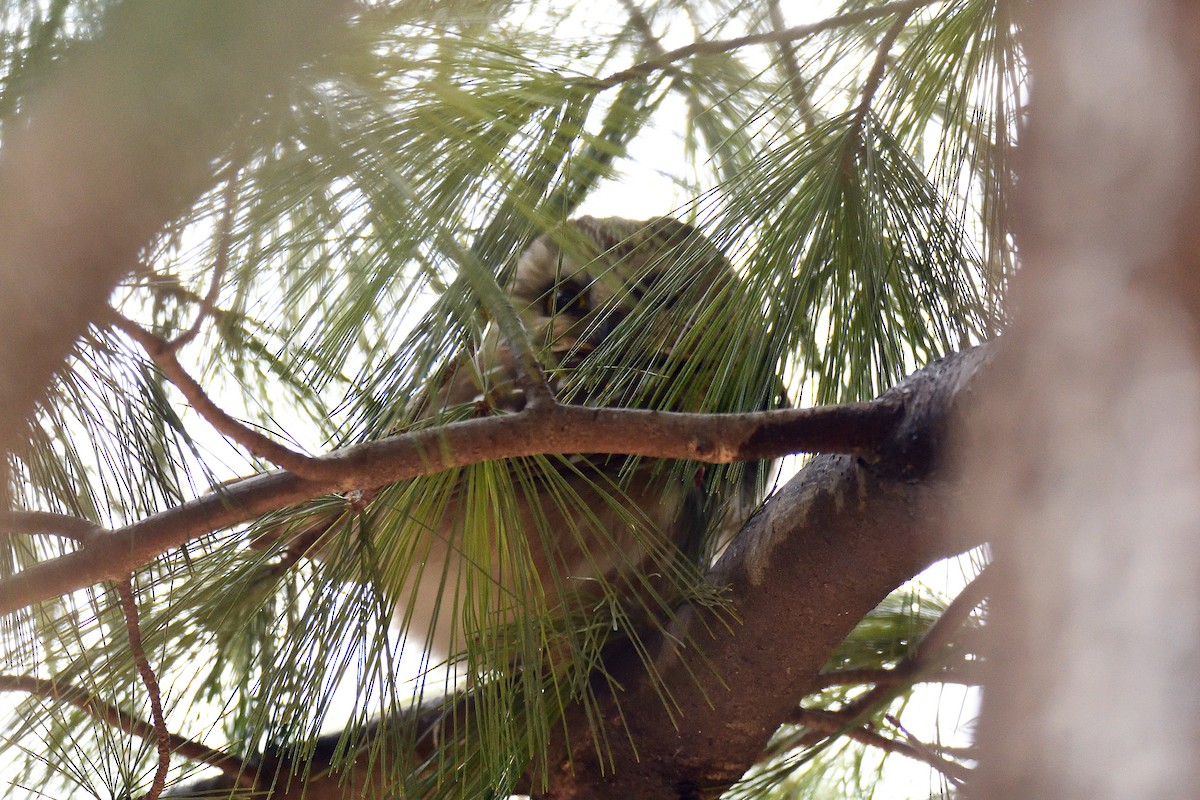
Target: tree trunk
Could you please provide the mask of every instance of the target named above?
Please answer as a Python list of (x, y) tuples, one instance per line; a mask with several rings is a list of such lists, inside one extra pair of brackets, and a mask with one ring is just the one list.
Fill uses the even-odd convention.
[(991, 435), (968, 441), (964, 454), (970, 484), (979, 490), (965, 507), (964, 520), (993, 541), (1002, 587), (996, 591), (981, 737), (981, 777), (968, 796), (983, 798), (1191, 798), (1200, 782), (1200, 688), (1194, 677), (1200, 654), (1200, 354), (1197, 329), (1200, 270), (1200, 163), (1197, 152), (1200, 29), (1195, 4), (1061, 0), (1028, 5), (1027, 46), (1033, 76), (1029, 131), (1023, 137), (1016, 220), (1023, 267), (1013, 291), (1014, 325), (1002, 344), (986, 396)]

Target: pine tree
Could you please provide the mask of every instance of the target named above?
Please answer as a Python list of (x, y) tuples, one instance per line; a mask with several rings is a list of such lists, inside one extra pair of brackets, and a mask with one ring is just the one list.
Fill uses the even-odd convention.
[[(830, 3), (813, 22), (791, 17), (808, 7), (704, 0), (657, 3), (359, 2), (11, 0), (0, 23), (0, 305), (1, 443), (9, 452), (0, 577), (6, 746), (0, 768), (10, 796), (140, 797), (163, 789), (209, 797), (503, 796), (514, 793), (598, 796), (862, 797), (897, 758), (928, 764), (944, 796), (970, 780), (973, 752), (919, 740), (902, 719), (919, 684), (973, 685), (987, 578), (982, 539), (943, 543), (925, 529), (952, 499), (929, 452), (951, 403), (943, 373), (911, 373), (958, 351), (940, 369), (972, 371), (1005, 321), (1003, 301), (1015, 261), (1009, 219), (1014, 141), (1023, 124), (1025, 65), (1009, 6), (996, 0), (918, 0)], [(677, 218), (700, 230), (734, 265), (739, 291), (711, 307), (685, 363), (644, 407), (747, 415), (688, 419), (644, 445), (631, 415), (540, 421), (483, 407), (432, 417), (416, 411), (440, 375), (518, 311), (501, 290), (531, 239), (582, 214)], [(422, 563), (404, 530), (453, 503), (507, 509), (536, 487), (573, 509), (563, 476), (606, 435), (617, 455), (658, 456), (717, 498), (765, 458), (818, 452), (793, 480), (758, 481), (774, 497), (715, 562), (713, 535), (693, 553), (667, 552), (634, 588), (603, 581), (588, 615), (537, 606), (500, 626), (478, 622), (459, 661), (446, 666), (393, 623), (395, 576)], [(897, 434), (923, 390), (941, 396), (902, 447)], [(611, 382), (614, 360), (585, 359), (580, 384)], [(510, 542), (504, 567), (529, 582), (528, 552)], [(914, 576), (948, 557), (948, 587)], [(626, 326), (613, 352), (637, 352), (640, 326)], [(487, 589), (466, 587), (464, 604), (487, 609)], [(773, 614), (810, 623), (771, 631)], [(627, 488), (617, 480), (594, 489), (615, 498)]]

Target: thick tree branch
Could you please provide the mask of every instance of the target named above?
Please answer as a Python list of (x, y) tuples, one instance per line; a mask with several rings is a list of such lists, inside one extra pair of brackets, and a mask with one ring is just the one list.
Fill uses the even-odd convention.
[[(986, 350), (978, 349), (949, 358), (915, 375), (897, 390), (907, 393), (907, 414), (893, 437), (899, 447), (870, 468), (848, 456), (818, 456), (752, 519), (708, 577), (714, 584), (725, 588), (743, 622), (730, 636), (701, 608), (685, 607), (653, 655), (657, 675), (672, 691), (672, 707), (666, 709), (635, 653), (616, 657), (608, 668), (625, 691), (601, 701), (605, 721), (625, 724), (632, 742), (610, 734), (606, 743), (612, 761), (599, 759), (589, 733), (594, 727), (583, 711), (570, 711), (566, 721), (569, 745), (561, 742), (549, 769), (550, 787), (530, 786), (536, 795), (554, 798), (649, 797), (703, 797), (718, 794), (757, 761), (770, 736), (792, 714), (799, 699), (822, 688), (822, 667), (852, 628), (892, 590), (932, 562), (975, 545), (969, 532), (952, 544), (938, 534), (959, 487), (937, 457), (952, 417), (986, 358)], [(701, 663), (710, 663), (711, 671), (696, 671)], [(702, 656), (685, 642), (699, 643)], [(905, 457), (905, 450), (926, 455)]]
[(982, 529), (992, 540), (999, 580), (985, 644), (987, 671), (979, 730), (980, 777), (965, 798), (1103, 800), (1131, 797), (1191, 798), (1200, 784), (1200, 684), (1195, 680), (1200, 638), (1200, 363), (1200, 137), (1200, 7), (1193, 3), (1051, 2), (1007, 4), (1016, 15), (1031, 73), (1029, 126), (1021, 130), (1013, 200), (1016, 249), (1022, 264), (1009, 293), (1012, 322), (981, 400), (990, 426), (963, 442), (964, 479), (961, 524)]
[(116, 580), (168, 550), (200, 536), (324, 494), (379, 487), (405, 479), (492, 459), (543, 454), (626, 454), (720, 463), (773, 458), (796, 452), (870, 452), (886, 443), (903, 418), (905, 407), (903, 391), (873, 402), (820, 408), (709, 415), (568, 406), (529, 407), (517, 414), (464, 421), (354, 446), (315, 459), (323, 477), (311, 481), (284, 470), (266, 473), (228, 483), (214, 492), (109, 533), (90, 537), (86, 549), (37, 564), (0, 583), (0, 615), (105, 580)]

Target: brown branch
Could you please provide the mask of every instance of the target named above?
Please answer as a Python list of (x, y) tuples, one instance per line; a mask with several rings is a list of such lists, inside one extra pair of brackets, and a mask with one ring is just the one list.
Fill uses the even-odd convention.
[[(645, 49), (655, 58), (662, 58), (667, 52), (654, 32), (643, 12), (632, 0), (620, 0), (629, 17), (631, 24), (641, 37)], [(664, 66), (663, 71), (672, 76), (672, 86), (681, 86), (692, 119), (697, 119), (707, 110), (695, 92), (689, 86), (683, 71), (671, 66)]]
[[(20, 675), (0, 675), (0, 692), (21, 692), (72, 705), (84, 711), (97, 720), (139, 738), (149, 740), (158, 738), (158, 730), (154, 725), (124, 711), (117, 706), (101, 701), (78, 687), (64, 685), (52, 680)], [(251, 787), (254, 781), (244, 763), (236, 757), (176, 734), (169, 734), (170, 750), (184, 758), (216, 768), (242, 786)]]
[(920, 744), (897, 724), (897, 728), (912, 741), (904, 742), (888, 737), (869, 727), (854, 724), (852, 720), (840, 712), (801, 709), (791, 721), (825, 737), (842, 735), (866, 745), (878, 748), (888, 753), (900, 754), (929, 765), (958, 787), (970, 779), (971, 769), (963, 765), (940, 756), (928, 747)]
[(237, 420), (222, 409), (208, 396), (200, 385), (180, 364), (172, 344), (148, 331), (114, 310), (110, 314), (113, 325), (139, 344), (167, 379), (178, 388), (194, 409), (216, 430), (242, 446), (252, 454), (283, 468), (301, 477), (316, 480), (329, 477), (330, 472), (320, 460), (293, 450)]
[[(659, 39), (654, 33), (643, 11), (631, 0), (619, 0), (629, 17), (630, 23), (641, 38), (644, 47), (656, 58), (661, 58), (666, 52)], [(670, 71), (668, 67), (663, 69)]]
[[(781, 38), (776, 42), (785, 74), (787, 78), (788, 89), (806, 130), (812, 130), (818, 123), (799, 65), (794, 48), (791, 43), (795, 40)], [(772, 32), (779, 37), (787, 28), (778, 0), (768, 0), (767, 5)]]
[(148, 693), (159, 760), (150, 791), (144, 796), (150, 800), (157, 800), (165, 788), (166, 778), (170, 763), (171, 739), (164, 717), (161, 698), (161, 692), (157, 679), (144, 650), (139, 622), (139, 615), (131, 577), (115, 582), (126, 625), (126, 629), (131, 655)]
[[(988, 359), (988, 347), (953, 355), (907, 378), (895, 391), (905, 396), (906, 413), (887, 442), (903, 443), (906, 452), (893, 451), (885, 441), (868, 466), (860, 459), (830, 454), (812, 459), (794, 480), (774, 494), (733, 541), (706, 578), (733, 604), (741, 621), (730, 633), (703, 607), (685, 606), (677, 611), (667, 631), (644, 648), (653, 668), (649, 673), (638, 652), (616, 653), (604, 663), (620, 692), (600, 693), (593, 707), (569, 709), (549, 754), (548, 788), (540, 789), (540, 775), (530, 772), (531, 794), (541, 797), (604, 798), (688, 798), (717, 795), (757, 762), (763, 749), (802, 698), (821, 689), (820, 670), (856, 624), (898, 586), (938, 559), (979, 544), (980, 531), (966, 530), (953, 544), (939, 534), (962, 487), (938, 454)], [(602, 741), (596, 742), (597, 720), (606, 723)], [(663, 704), (662, 689), (669, 686), (671, 707)]]
[(736, 414), (692, 414), (623, 409), (599, 409), (559, 405), (526, 409), (519, 413), (464, 421), (349, 447), (315, 459), (321, 466), (321, 478), (307, 479), (287, 471), (275, 471), (233, 481), (212, 492), (102, 536), (90, 538), (87, 549), (36, 564), (0, 582), (0, 615), (105, 580), (117, 580), (165, 552), (192, 539), (325, 494), (380, 487), (406, 479), (489, 460), (547, 454), (625, 454), (716, 463), (768, 459), (799, 452), (869, 453), (884, 445), (905, 416), (905, 398), (899, 392), (869, 403)]
[(895, 668), (889, 671), (894, 677), (893, 681), (876, 684), (874, 688), (847, 705), (840, 713), (846, 713), (853, 719), (860, 719), (895, 695), (897, 687), (911, 685), (924, 673), (936, 666), (936, 657), (952, 640), (959, 632), (962, 626), (991, 590), (995, 581), (993, 569), (985, 568), (953, 600), (938, 619)]
[(231, 173), (226, 182), (225, 190), (222, 194), (223, 212), (215, 233), (217, 248), (209, 290), (201, 300), (194, 321), (189, 328), (167, 344), (166, 348), (171, 351), (177, 351), (195, 339), (199, 333), (205, 320), (213, 314), (224, 275), (227, 270), (232, 242), (232, 231), (237, 208), (239, 181), (239, 166), (235, 163), (230, 165)]
[(886, 74), (886, 68), (891, 49), (907, 23), (915, 8), (907, 11), (901, 12), (886, 32), (878, 45), (876, 58), (864, 82), (860, 101), (851, 124), (851, 132), (861, 132), (867, 115)]
[(52, 535), (84, 543), (90, 536), (105, 533), (105, 528), (85, 519), (69, 515), (50, 512), (34, 511), (8, 511), (0, 514), (0, 531), (11, 533), (32, 535), (39, 534)]
[(897, 14), (909, 15), (920, 8), (934, 4), (941, 0), (905, 0), (861, 11), (834, 16), (816, 23), (798, 26), (775, 32), (748, 35), (724, 40), (698, 41), (644, 61), (626, 69), (611, 74), (605, 78), (586, 81), (587, 85), (597, 89), (607, 89), (628, 81), (638, 79), (654, 72), (666, 69), (676, 62), (698, 55), (715, 55), (752, 45), (796, 41), (827, 31)]
[[(205, 301), (205, 297), (181, 285), (176, 277), (152, 272), (144, 276), (148, 279), (133, 285), (137, 288), (142, 288), (156, 295), (169, 297), (178, 302), (184, 302), (202, 305)], [(208, 308), (207, 315), (219, 321), (229, 317), (246, 319), (246, 315), (214, 306)]]
[(838, 670), (821, 674), (821, 690), (835, 687), (872, 685), (894, 687), (911, 685), (915, 682), (926, 682), (974, 686), (982, 684), (982, 676), (976, 673), (977, 662), (961, 662), (947, 665), (940, 669), (930, 672), (919, 670), (916, 675), (893, 668), (871, 668)]

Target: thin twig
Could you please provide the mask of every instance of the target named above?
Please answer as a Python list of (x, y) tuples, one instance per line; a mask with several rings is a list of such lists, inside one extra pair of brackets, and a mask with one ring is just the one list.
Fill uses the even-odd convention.
[[(667, 52), (654, 32), (643, 12), (632, 0), (619, 0), (630, 18), (631, 24), (641, 37), (645, 49), (655, 58), (662, 58)], [(706, 110), (688, 83), (684, 72), (671, 66), (667, 66), (662, 69), (668, 74), (673, 76), (671, 85), (682, 87), (685, 101), (692, 119), (698, 119)]]
[(994, 570), (985, 567), (956, 597), (905, 657), (891, 672), (896, 680), (877, 684), (872, 689), (845, 706), (841, 711), (854, 719), (860, 719), (893, 696), (897, 687), (914, 683), (924, 673), (937, 666), (937, 657), (959, 632), (962, 626), (991, 590), (994, 583)]
[(161, 691), (154, 671), (150, 665), (143, 646), (139, 621), (139, 615), (131, 577), (115, 582), (124, 616), (131, 655), (148, 693), (159, 760), (150, 791), (144, 796), (149, 800), (157, 800), (165, 787), (170, 763), (171, 739), (162, 708)]
[[(206, 298), (183, 286), (176, 277), (164, 275), (160, 273), (144, 274), (147, 279), (144, 283), (135, 284), (139, 288), (143, 288), (156, 295), (169, 297), (175, 300), (202, 305)], [(231, 317), (238, 319), (245, 318), (245, 315), (213, 306), (208, 308), (207, 315), (218, 321)]]
[(919, 753), (922, 760), (938, 769), (949, 779), (957, 784), (961, 785), (962, 781), (947, 773), (939, 767), (939, 765), (953, 763), (957, 767), (963, 766), (945, 759), (943, 750), (925, 743), (909, 731), (894, 715), (889, 714), (884, 717), (885, 721), (892, 725), (907, 741), (912, 748)]
[(956, 786), (960, 786), (969, 780), (971, 773), (970, 768), (942, 757), (927, 748), (922, 749), (911, 744), (890, 738), (868, 727), (855, 725), (851, 719), (842, 712), (835, 712), (801, 709), (788, 721), (825, 736), (844, 735), (858, 742), (881, 749), (889, 753), (901, 754), (927, 764), (938, 771)]
[[(792, 43), (794, 39), (780, 39), (776, 42), (786, 77), (789, 92), (799, 114), (805, 130), (811, 131), (817, 124), (816, 114), (808, 95), (807, 90)], [(772, 31), (777, 37), (788, 29), (778, 0), (768, 0), (767, 5)]]
[(279, 560), (264, 570), (264, 576), (271, 578), (284, 574), (303, 558), (307, 557), (312, 549), (336, 525), (345, 518), (345, 514), (351, 511), (358, 511), (365, 507), (381, 493), (379, 489), (361, 491), (355, 490), (346, 499), (346, 510), (339, 513), (329, 513), (311, 522), (298, 531), (285, 533), (275, 528), (255, 537), (249, 544), (250, 549), (262, 550), (275, 544), (285, 534), (287, 542)]
[(166, 345), (168, 350), (177, 351), (195, 339), (199, 333), (205, 320), (212, 315), (225, 273), (227, 269), (232, 245), (232, 231), (237, 209), (240, 169), (231, 165), (231, 172), (222, 195), (223, 211), (215, 232), (217, 250), (214, 261), (211, 283), (208, 291), (201, 301), (194, 320), (190, 327)]
[[(638, 33), (646, 50), (651, 53), (654, 58), (661, 58), (667, 52), (654, 32), (643, 12), (632, 0), (619, 0), (629, 17), (630, 23)], [(671, 68), (664, 68), (664, 70), (671, 72)]]
[[(878, 708), (895, 696), (898, 689), (913, 684), (932, 669), (939, 666), (938, 657), (960, 632), (962, 626), (994, 587), (994, 569), (985, 568), (955, 598), (921, 639), (895, 668), (888, 670), (857, 670), (820, 676), (830, 685), (843, 685), (847, 683), (873, 683), (874, 687), (836, 712), (798, 709), (790, 720), (807, 728), (811, 733), (780, 746), (811, 746), (829, 735), (848, 735), (861, 741), (862, 723)], [(928, 763), (957, 785), (969, 774), (969, 769), (941, 757), (927, 746), (922, 749), (913, 744), (909, 745), (882, 737), (897, 752), (901, 752)], [(780, 749), (774, 746), (770, 752), (775, 753)], [(882, 743), (866, 742), (883, 747)], [(894, 723), (899, 730), (904, 731), (898, 723)], [(879, 735), (870, 730), (871, 737)]]
[(638, 79), (654, 72), (666, 69), (675, 62), (697, 55), (713, 55), (728, 52), (746, 46), (799, 40), (830, 30), (897, 14), (908, 15), (921, 8), (942, 0), (905, 0), (865, 10), (831, 17), (813, 24), (797, 26), (776, 32), (749, 35), (723, 40), (698, 41), (644, 61), (603, 78), (585, 81), (586, 85), (596, 89), (606, 89), (628, 81)]
[[(847, 669), (823, 673), (819, 676), (822, 689), (843, 686), (860, 686), (867, 685), (896, 687), (913, 683), (915, 677), (894, 668), (881, 668), (877, 669)], [(963, 662), (944, 665), (942, 669), (931, 672), (922, 672), (919, 679), (923, 682), (930, 682), (973, 686), (981, 684), (982, 678), (974, 667), (976, 662)]]
[(109, 310), (112, 324), (138, 343), (170, 382), (177, 387), (192, 406), (213, 428), (242, 446), (252, 454), (283, 468), (303, 478), (317, 480), (328, 477), (328, 468), (319, 460), (293, 450), (238, 421), (218, 406), (205, 392), (198, 382), (183, 368), (170, 344), (114, 310)]
[(891, 49), (906, 25), (915, 8), (901, 13), (885, 33), (877, 49), (876, 58), (864, 82), (860, 101), (851, 124), (851, 140), (862, 131), (867, 116), (885, 76), (887, 64)]
[(947, 606), (943, 613), (934, 623), (909, 654), (908, 659), (918, 662), (927, 660), (932, 654), (950, 644), (962, 626), (994, 589), (997, 581), (996, 572), (991, 566), (985, 566), (982, 571), (971, 580)]
[[(21, 692), (72, 705), (84, 711), (95, 719), (134, 736), (147, 740), (158, 739), (158, 730), (154, 725), (127, 712), (114, 705), (101, 701), (80, 688), (62, 684), (56, 681), (28, 676), (0, 675), (0, 692)], [(250, 787), (254, 784), (252, 773), (239, 758), (176, 734), (169, 734), (170, 751), (195, 762), (210, 766), (239, 781), (239, 785)]]

